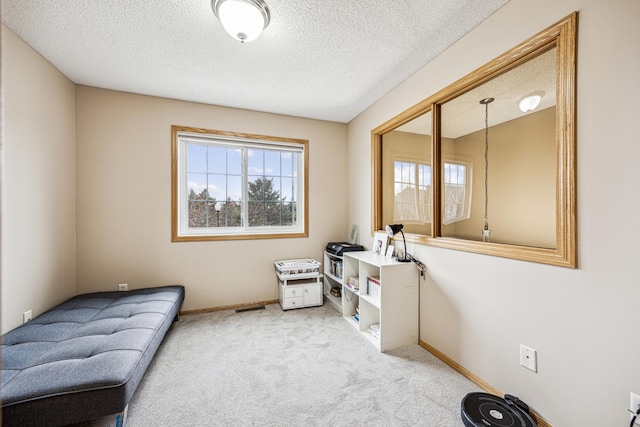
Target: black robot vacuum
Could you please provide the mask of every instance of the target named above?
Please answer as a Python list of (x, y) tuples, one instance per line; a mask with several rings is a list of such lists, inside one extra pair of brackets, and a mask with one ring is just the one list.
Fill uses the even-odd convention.
[(536, 427), (537, 425), (530, 415), (528, 406), (518, 398), (508, 394), (503, 398), (486, 393), (474, 392), (466, 395), (461, 402), (461, 414), (465, 427)]

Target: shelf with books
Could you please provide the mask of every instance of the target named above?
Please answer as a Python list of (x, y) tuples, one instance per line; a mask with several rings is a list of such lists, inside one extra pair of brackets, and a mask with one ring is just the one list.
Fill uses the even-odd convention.
[(332, 305), (337, 310), (342, 313), (343, 274), (342, 270), (343, 258), (325, 251), (324, 254), (324, 272), (323, 291), (325, 297)]

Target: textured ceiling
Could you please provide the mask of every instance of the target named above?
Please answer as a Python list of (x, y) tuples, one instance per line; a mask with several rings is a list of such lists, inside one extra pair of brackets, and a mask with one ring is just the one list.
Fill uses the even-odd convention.
[(109, 89), (238, 108), (347, 123), (510, 0), (331, 0), (319, 1), (297, 0), (266, 0), (271, 11), (271, 23), (257, 41), (241, 44), (227, 35), (213, 14), (209, 0), (28, 0), (2, 0), (2, 22), (75, 83)]
[[(479, 101), (490, 97), (496, 99), (488, 105), (489, 127), (512, 120), (528, 114), (521, 111), (518, 106), (521, 99), (534, 93), (540, 94), (542, 98), (535, 112), (556, 106), (556, 47), (467, 92), (442, 105), (442, 136), (455, 139), (484, 128), (485, 124), (485, 106)], [(431, 135), (431, 114), (426, 114), (412, 120), (396, 130), (405, 132)]]

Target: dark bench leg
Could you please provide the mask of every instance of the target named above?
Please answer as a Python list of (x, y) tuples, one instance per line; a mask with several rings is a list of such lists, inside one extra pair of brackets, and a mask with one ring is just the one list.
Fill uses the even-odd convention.
[(116, 414), (115, 417), (115, 427), (125, 427), (126, 416), (128, 410), (128, 406), (121, 412)]

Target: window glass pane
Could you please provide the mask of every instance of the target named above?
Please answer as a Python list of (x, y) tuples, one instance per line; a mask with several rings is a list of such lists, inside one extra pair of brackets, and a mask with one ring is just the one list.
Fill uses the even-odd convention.
[(229, 200), (234, 201), (242, 201), (242, 196), (243, 192), (242, 187), (242, 176), (227, 176), (227, 193), (226, 195)]
[(292, 176), (295, 177), (299, 178), (298, 170), (299, 166), (299, 162), (301, 161), (302, 157), (303, 156), (299, 154), (293, 155), (295, 154), (291, 154), (292, 158), (292, 165), (293, 169), (292, 172)]
[(260, 175), (264, 174), (264, 150), (254, 149), (248, 149), (248, 175)]
[(282, 176), (290, 177), (295, 176), (295, 169), (293, 160), (295, 156), (294, 157), (293, 153), (286, 152), (281, 153), (282, 163)]
[(281, 198), (281, 189), (280, 178), (278, 177), (267, 177), (267, 178), (271, 183), (272, 194), (274, 198), (274, 199), (279, 201)]
[(208, 174), (208, 181), (209, 197), (219, 202), (221, 201), (225, 201), (227, 197), (226, 182), (226, 175), (220, 175)]
[(240, 175), (243, 173), (242, 160), (242, 149), (227, 148), (227, 174)]
[(294, 203), (283, 203), (282, 206), (282, 225), (287, 226), (295, 225), (294, 224), (295, 212), (296, 204)]
[(443, 224), (451, 224), (469, 218), (469, 201), (468, 188), (470, 184), (467, 180), (467, 172), (468, 166), (464, 164), (447, 162), (444, 165), (443, 199), (445, 204), (443, 207)]
[(226, 210), (225, 212), (226, 216), (226, 227), (239, 227), (243, 226), (242, 215), (242, 204), (239, 202), (232, 201), (225, 204)]
[(418, 180), (419, 185), (424, 186), (430, 186), (431, 182), (431, 168), (430, 166), (420, 165), (419, 168), (419, 182)]
[(297, 179), (293, 181), (293, 185), (292, 196), (291, 200), (295, 202), (299, 202), (300, 200), (298, 196), (299, 187), (299, 183)]
[(195, 202), (188, 202), (188, 221), (189, 227), (205, 227), (207, 222), (206, 202), (199, 201)]
[(466, 169), (464, 166), (460, 165), (459, 164), (458, 171), (458, 181), (457, 183), (461, 185), (464, 185), (466, 181)]
[(296, 181), (292, 178), (282, 178), (281, 196), (283, 201), (295, 201), (296, 199), (295, 194), (296, 186), (295, 188)]
[(266, 150), (265, 153), (265, 174), (270, 175), (280, 175), (281, 171), (280, 156), (280, 151)]
[(207, 147), (205, 146), (194, 144), (187, 144), (187, 172), (199, 172), (203, 173), (207, 172)]
[(409, 163), (402, 163), (403, 166), (402, 181), (408, 183), (413, 183), (415, 182), (414, 177), (415, 179), (414, 174), (413, 164)]
[(265, 207), (263, 202), (248, 202), (248, 224), (251, 228), (251, 226), (264, 226), (264, 221)]
[(222, 174), (226, 173), (227, 169), (226, 165), (227, 159), (227, 148), (223, 147), (209, 146), (208, 149), (208, 172)]
[(269, 226), (277, 226), (281, 225), (281, 203), (277, 202), (266, 202), (265, 205), (265, 221), (264, 225)]
[(280, 201), (280, 194), (278, 190), (279, 186), (277, 182), (272, 178), (265, 177), (263, 180), (264, 184), (264, 200), (268, 202)]
[(255, 177), (251, 177), (248, 183), (248, 201), (261, 201), (265, 200), (265, 187), (270, 184), (261, 177), (257, 177), (253, 176)]
[[(207, 206), (207, 218), (208, 220), (207, 227), (220, 227), (220, 226), (224, 227), (225, 221), (225, 211), (223, 203), (216, 203), (210, 202)], [(216, 204), (220, 209), (216, 211)]]
[(194, 173), (188, 173), (187, 176), (187, 196), (189, 200), (205, 200), (207, 197), (207, 178), (206, 174)]

